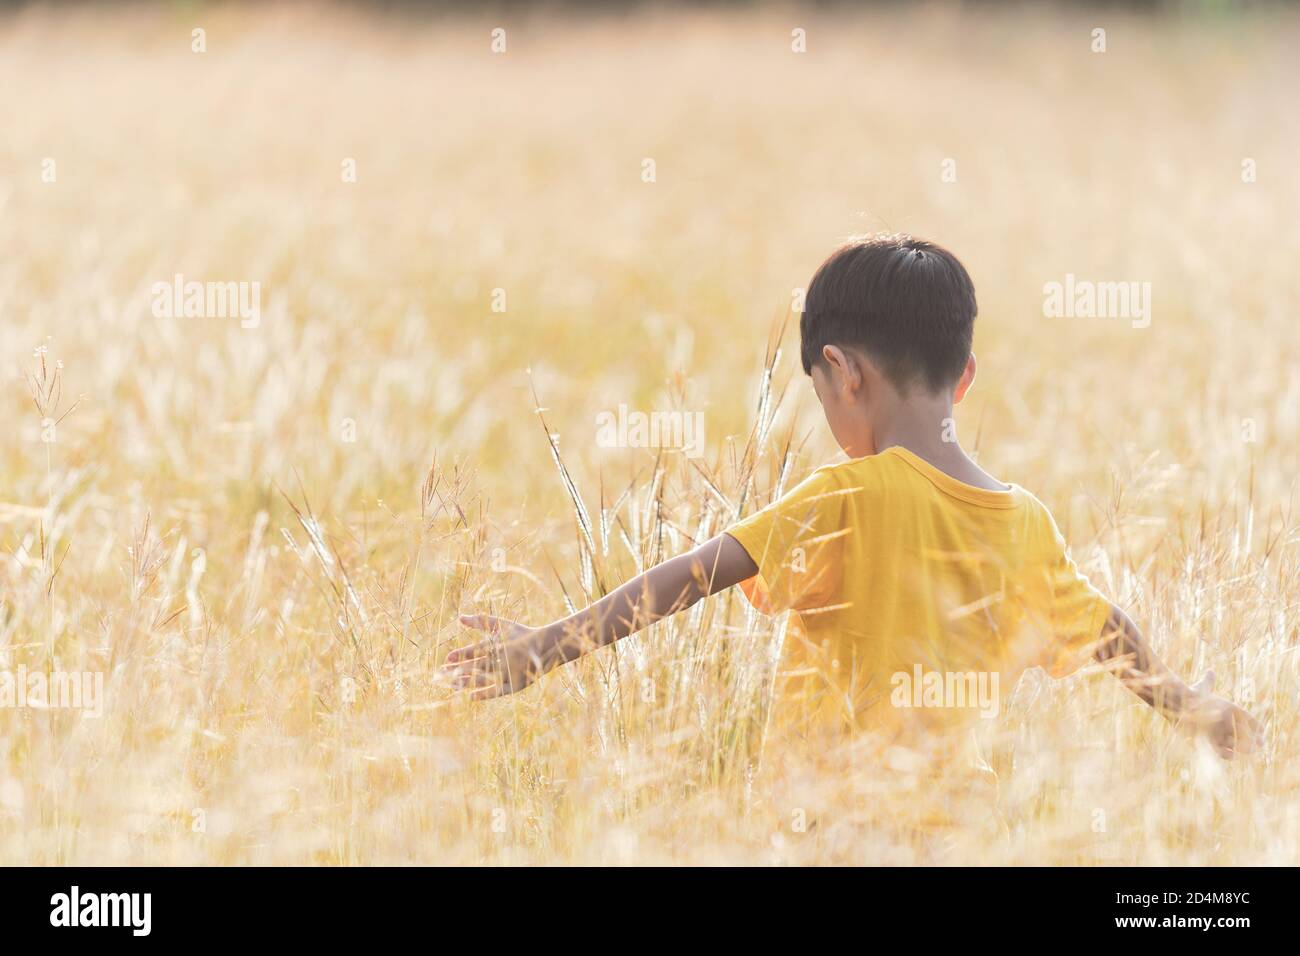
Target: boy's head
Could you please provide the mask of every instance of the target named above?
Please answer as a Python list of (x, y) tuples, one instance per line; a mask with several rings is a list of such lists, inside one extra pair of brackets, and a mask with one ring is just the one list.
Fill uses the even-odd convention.
[(807, 290), (804, 311), (800, 321), (802, 365), (810, 376), (815, 366), (827, 370), (826, 346), (855, 350), (865, 355), (900, 395), (906, 395), (917, 388), (932, 394), (953, 391), (963, 376), (970, 356), (977, 305), (971, 278), (956, 257), (938, 245), (903, 235), (875, 235), (851, 239), (830, 255), (817, 270)]

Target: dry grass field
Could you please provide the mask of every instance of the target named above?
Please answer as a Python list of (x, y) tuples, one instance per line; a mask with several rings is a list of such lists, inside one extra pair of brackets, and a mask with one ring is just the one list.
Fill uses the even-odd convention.
[[(1300, 769), (1296, 728), (1300, 589), (1300, 295), (1297, 291), (1300, 16), (1203, 17), (919, 6), (885, 13), (773, 8), (612, 15), (376, 16), (345, 7), (26, 7), (0, 13), (0, 641), (0, 672), (102, 674), (99, 714), (36, 703), (0, 707), (0, 862), (51, 864), (699, 863), (1286, 864), (1300, 862)], [(466, 637), (455, 613), (488, 610), (542, 624), (720, 528), (836, 455), (787, 327), (769, 383), (763, 372), (797, 288), (844, 235), (892, 229), (938, 239), (964, 259), (978, 287), (980, 380), (958, 413), (958, 431), (990, 472), (1031, 489), (1053, 509), (1082, 567), (1145, 628), (1158, 652), (1189, 678), (1215, 669), (1220, 690), (1267, 721), (1263, 752), (1229, 764), (1174, 733), (1105, 674), (1026, 675), (998, 722), (1003, 769), (998, 825), (917, 830), (917, 808), (977, 818), (976, 799), (906, 767), (869, 765), (840, 753), (784, 754), (761, 734), (783, 628), (729, 593), (554, 674), (521, 695), (478, 705), (450, 696), (432, 680), (442, 654)], [(1151, 282), (1151, 321), (1044, 317), (1044, 284), (1067, 277)], [(599, 445), (596, 416), (619, 407), (703, 413), (704, 455)], [(156, 316), (153, 283), (186, 280), (259, 283), (259, 318)]]

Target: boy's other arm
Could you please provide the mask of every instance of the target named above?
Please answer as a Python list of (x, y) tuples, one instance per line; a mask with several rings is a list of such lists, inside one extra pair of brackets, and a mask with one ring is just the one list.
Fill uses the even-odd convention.
[(1194, 735), (1205, 735), (1222, 757), (1231, 757), (1237, 753), (1249, 752), (1259, 745), (1263, 731), (1258, 721), (1241, 708), (1211, 693), (1214, 676), (1211, 672), (1195, 685), (1189, 685), (1163, 663), (1150, 647), (1141, 632), (1123, 610), (1113, 604), (1095, 656), (1101, 662), (1113, 662), (1111, 672), (1132, 692), (1180, 728)]
[(702, 599), (756, 575), (757, 566), (738, 542), (724, 532), (687, 553), (664, 562), (635, 577), (585, 609), (564, 619), (537, 629), (490, 615), (461, 615), (461, 624), (487, 632), (489, 638), (451, 651), (440, 671), (455, 687), (471, 690), (475, 700), (519, 691), (551, 669), (636, 632), (661, 619), (688, 608)]

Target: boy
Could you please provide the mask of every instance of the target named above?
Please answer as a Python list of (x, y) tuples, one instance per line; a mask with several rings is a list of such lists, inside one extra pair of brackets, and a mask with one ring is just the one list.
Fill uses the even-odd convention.
[(961, 263), (944, 248), (904, 235), (851, 239), (824, 262), (810, 282), (800, 323), (802, 362), (847, 462), (821, 468), (778, 500), (686, 554), (657, 565), (568, 619), (537, 628), (484, 615), (462, 616), (461, 622), (491, 636), (449, 654), (441, 673), (477, 698), (517, 692), (556, 667), (738, 583), (760, 610), (800, 612), (783, 648), (794, 684), (777, 697), (815, 724), (883, 732), (893, 740), (909, 730), (948, 728), (956, 715), (996, 712), (998, 688), (1010, 689), (1023, 670), (1036, 664), (1061, 677), (1092, 656), (1105, 663), (1131, 691), (1181, 728), (1205, 736), (1224, 757), (1253, 748), (1261, 728), (1245, 711), (1209, 692), (1212, 675), (1190, 687), (1158, 660), (1133, 622), (1080, 575), (1048, 510), (1026, 490), (990, 477), (963, 451), (952, 432), (952, 410), (974, 381), (973, 325), (977, 310), (973, 284)]

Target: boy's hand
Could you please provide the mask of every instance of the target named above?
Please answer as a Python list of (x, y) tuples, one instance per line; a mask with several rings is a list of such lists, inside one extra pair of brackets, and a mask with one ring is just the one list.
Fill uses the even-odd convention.
[(550, 670), (642, 629), (652, 623), (690, 607), (699, 600), (755, 575), (759, 569), (738, 541), (723, 532), (685, 554), (670, 559), (638, 575), (582, 611), (540, 629), (486, 615), (461, 615), (460, 623), (489, 633), (485, 640), (456, 649), (446, 659), (440, 673), (458, 689), (469, 689), (476, 700), (518, 692)]
[(1111, 672), (1131, 691), (1173, 723), (1178, 729), (1192, 736), (1206, 737), (1220, 756), (1227, 759), (1259, 749), (1263, 742), (1262, 725), (1243, 709), (1213, 694), (1214, 672), (1210, 672), (1194, 685), (1188, 685), (1159, 660), (1137, 627), (1122, 609), (1113, 604), (1096, 653), (1097, 660), (1110, 665)]
[(457, 689), (470, 690), (472, 699), (479, 700), (515, 693), (527, 687), (553, 666), (548, 650), (549, 643), (545, 629), (532, 628), (512, 621), (488, 615), (460, 615), (459, 620), (464, 626), (487, 632), (487, 639), (457, 648), (448, 655), (439, 673)]
[(1263, 729), (1260, 722), (1243, 709), (1230, 702), (1211, 693), (1215, 677), (1212, 670), (1190, 688), (1191, 696), (1183, 713), (1176, 722), (1179, 728), (1195, 736), (1205, 736), (1220, 756), (1229, 759), (1238, 754), (1250, 753), (1260, 747), (1263, 741)]

